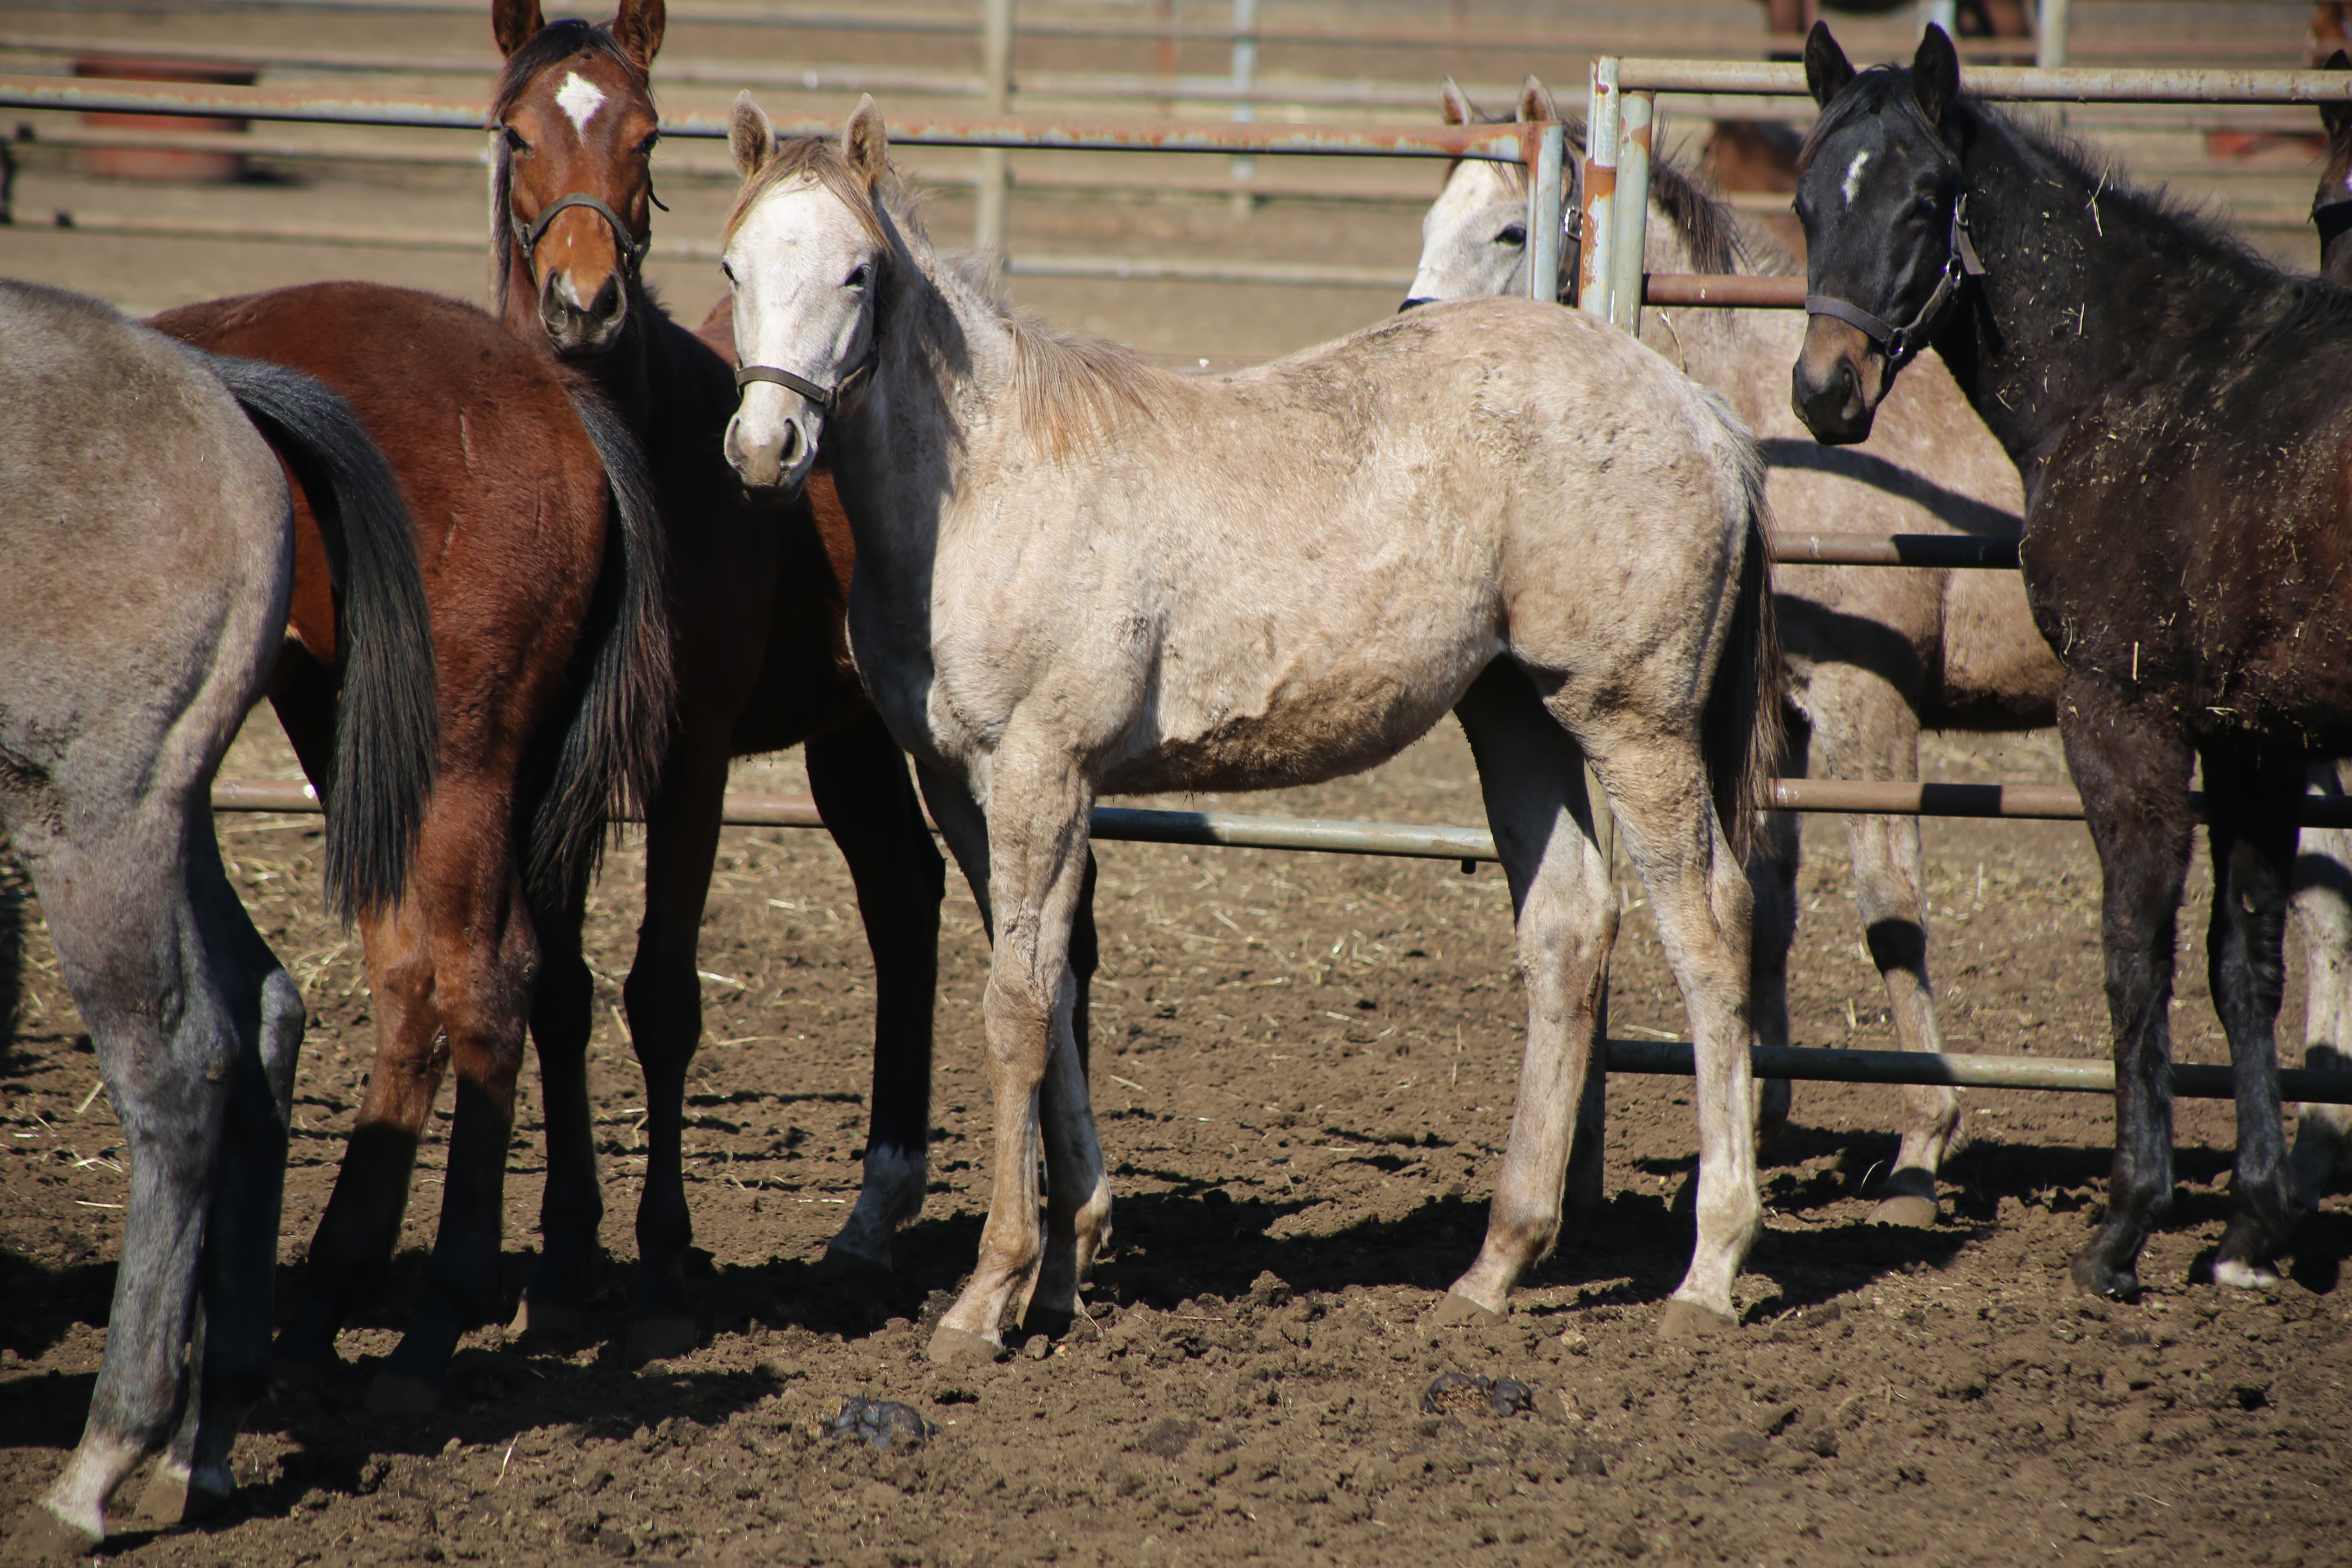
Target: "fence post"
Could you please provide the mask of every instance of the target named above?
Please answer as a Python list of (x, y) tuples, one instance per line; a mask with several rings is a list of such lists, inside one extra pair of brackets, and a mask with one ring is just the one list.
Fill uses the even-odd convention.
[[(1231, 80), (1237, 92), (1248, 92), (1253, 85), (1259, 47), (1255, 33), (1258, 0), (1233, 0), (1233, 22), (1234, 36), (1231, 54)], [(1244, 155), (1231, 159), (1231, 176), (1236, 187), (1230, 199), (1233, 216), (1245, 219), (1254, 209), (1254, 197), (1249, 188), (1255, 174), (1255, 158)], [(1255, 103), (1247, 98), (1235, 98), (1232, 119), (1236, 122), (1252, 122), (1255, 119)]]
[(1565, 219), (1564, 164), (1565, 161), (1565, 126), (1554, 121), (1528, 127), (1522, 140), (1522, 156), (1528, 160), (1528, 205), (1526, 221), (1529, 297), (1540, 302), (1557, 302)]
[(2036, 47), (2036, 65), (2043, 68), (2058, 68), (2066, 66), (2070, 25), (2071, 0), (2041, 0), (2038, 17)]
[(1620, 110), (1617, 57), (1596, 57), (1591, 68), (1586, 154), (1581, 179), (1583, 208), (1579, 265), (1578, 303), (1581, 310), (1606, 318), (1610, 315), (1609, 289), (1612, 240), (1611, 221), (1615, 186)]
[[(982, 68), (987, 112), (996, 116), (1010, 112), (1013, 0), (982, 0)], [(1006, 245), (1007, 155), (1003, 149), (988, 148), (980, 150), (974, 236), (975, 248), (1003, 253)]]
[(1647, 199), (1655, 94), (1646, 92), (1619, 93), (1616, 184), (1612, 210), (1612, 246), (1610, 253), (1609, 317), (1613, 324), (1638, 338), (1644, 275)]

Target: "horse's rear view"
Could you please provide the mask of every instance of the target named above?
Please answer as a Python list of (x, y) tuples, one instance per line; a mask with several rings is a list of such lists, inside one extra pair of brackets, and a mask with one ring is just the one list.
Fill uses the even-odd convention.
[[(130, 1155), (131, 1186), (107, 1347), (80, 1447), (9, 1543), (17, 1556), (88, 1550), (102, 1539), (107, 1497), (141, 1459), (181, 1434), (158, 1483), (225, 1497), (229, 1447), (244, 1413), (264, 1390), (289, 1096), (304, 1020), (300, 994), (247, 919), (223, 871), (206, 804), (213, 773), (278, 656), (294, 566), (289, 492), (277, 458), (240, 406), (250, 406), (335, 474), (341, 517), (406, 526), (396, 491), (340, 403), (310, 382), (270, 368), (194, 354), (79, 295), (3, 281), (0, 285), (0, 822), (33, 877), (65, 976), (89, 1030)], [(338, 902), (364, 906), (398, 890), (413, 806), (426, 784), (430, 746), (383, 758), (390, 819), (333, 828)], [(375, 740), (431, 740), (387, 724), (368, 675), (344, 671), (353, 721)], [(421, 656), (415, 647), (386, 647), (394, 661)]]

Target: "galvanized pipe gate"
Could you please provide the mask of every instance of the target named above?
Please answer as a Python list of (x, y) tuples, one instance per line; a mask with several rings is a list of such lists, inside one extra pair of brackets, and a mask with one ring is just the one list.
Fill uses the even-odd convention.
[[(1637, 333), (1642, 304), (1801, 309), (1803, 279), (1647, 275), (1643, 267), (1656, 94), (1662, 90), (1795, 97), (1805, 92), (1801, 66), (1643, 60), (1602, 57), (1594, 62), (1580, 204), (1572, 208), (1563, 124), (1416, 128), (1027, 120), (1001, 115), (893, 122), (891, 140), (923, 146), (1491, 160), (1527, 166), (1530, 295), (1554, 299), (1571, 210), (1578, 216), (1577, 307)], [(0, 107), (482, 130), (477, 104), (214, 87), (156, 86), (0, 75)], [(1496, 859), (1491, 836), (1480, 830), (1105, 807), (1095, 813), (1094, 837), (1115, 840), (1381, 855), (1475, 862)], [(2352, 74), (2307, 71), (2114, 70), (1970, 68), (1967, 85), (1983, 97), (2039, 101), (2299, 104), (2352, 101)], [(1766, 1077), (2111, 1092), (2109, 1063), (1790, 1047), (1757, 1053), (1756, 1070)], [(1783, 811), (2080, 819), (2074, 791), (2053, 787), (1781, 780), (1772, 804)], [(2015, 569), (2014, 541), (1815, 534), (1776, 539), (1775, 558), (1788, 563)], [(316, 813), (317, 803), (304, 785), (220, 780), (212, 795), (215, 810)], [(1605, 1014), (1596, 1046), (1609, 1070), (1690, 1075), (1688, 1044), (1606, 1040)], [(797, 797), (730, 795), (724, 821), (743, 826), (821, 826), (812, 803)], [(2308, 1103), (2352, 1103), (2352, 1072), (2283, 1071), (2282, 1094)], [(2227, 1068), (2175, 1065), (2175, 1095), (2230, 1098)], [(2310, 797), (2303, 808), (2307, 825), (2352, 826), (2352, 801)], [(727, 127), (713, 120), (666, 121), (665, 135), (724, 139)], [(1595, 824), (1606, 851), (1614, 833), (1603, 806)], [(828, 125), (784, 127), (788, 133), (830, 132)], [(1605, 799), (1588, 772), (1591, 799)]]

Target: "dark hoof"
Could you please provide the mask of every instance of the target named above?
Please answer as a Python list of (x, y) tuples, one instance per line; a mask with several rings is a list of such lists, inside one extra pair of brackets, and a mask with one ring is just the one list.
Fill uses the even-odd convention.
[(2093, 1253), (2076, 1255), (2071, 1265), (2071, 1278), (2074, 1288), (2081, 1293), (2124, 1300), (2137, 1299), (2140, 1286), (2133, 1270), (2112, 1268)]
[(1932, 1199), (1906, 1194), (1888, 1197), (1878, 1205), (1870, 1218), (1870, 1224), (1907, 1228), (1932, 1229), (1938, 1221), (1938, 1205)]
[(689, 1354), (699, 1345), (698, 1323), (693, 1316), (679, 1314), (659, 1314), (633, 1318), (628, 1327), (625, 1356), (633, 1366)]
[(1027, 1333), (1044, 1335), (1055, 1342), (1074, 1344), (1094, 1343), (1105, 1337), (1104, 1330), (1083, 1307), (1073, 1312), (1061, 1312), (1034, 1307), (1025, 1317), (1023, 1327)]
[(1656, 1327), (1656, 1336), (1660, 1341), (1673, 1342), (1717, 1337), (1735, 1333), (1738, 1328), (1738, 1319), (1690, 1300), (1675, 1298), (1668, 1300), (1662, 1310)]
[(1004, 1347), (998, 1342), (969, 1331), (943, 1324), (934, 1331), (927, 1348), (927, 1356), (935, 1363), (953, 1365), (992, 1364), (1004, 1357)]
[(589, 1318), (584, 1309), (569, 1303), (535, 1300), (527, 1291), (508, 1331), (515, 1335), (533, 1334), (554, 1339), (572, 1340), (585, 1336), (589, 1327)]
[(37, 1502), (28, 1510), (0, 1550), (0, 1562), (10, 1563), (43, 1563), (76, 1561), (91, 1555), (100, 1548), (103, 1540), (65, 1521), (45, 1506)]
[(158, 1464), (142, 1492), (138, 1506), (140, 1516), (158, 1527), (167, 1529), (196, 1523), (222, 1513), (227, 1506), (228, 1499), (194, 1484), (189, 1473), (168, 1461)]
[(364, 1407), (371, 1415), (415, 1416), (436, 1414), (443, 1408), (444, 1392), (438, 1384), (410, 1373), (388, 1370), (379, 1373), (369, 1389)]
[(1434, 1328), (1491, 1326), (1505, 1321), (1505, 1314), (1489, 1309), (1466, 1296), (1449, 1289), (1439, 1300), (1427, 1320), (1428, 1325)]

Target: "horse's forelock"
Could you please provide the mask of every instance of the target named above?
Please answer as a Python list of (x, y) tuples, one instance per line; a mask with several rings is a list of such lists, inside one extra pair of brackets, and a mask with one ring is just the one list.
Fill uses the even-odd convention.
[(882, 212), (886, 204), (897, 209), (909, 206), (894, 168), (885, 176), (879, 196), (849, 164), (836, 138), (829, 136), (803, 136), (782, 140), (764, 162), (742, 184), (722, 228), (722, 245), (730, 239), (759, 201), (779, 187), (804, 178), (818, 184), (842, 202), (887, 261), (892, 248), (889, 229)]

